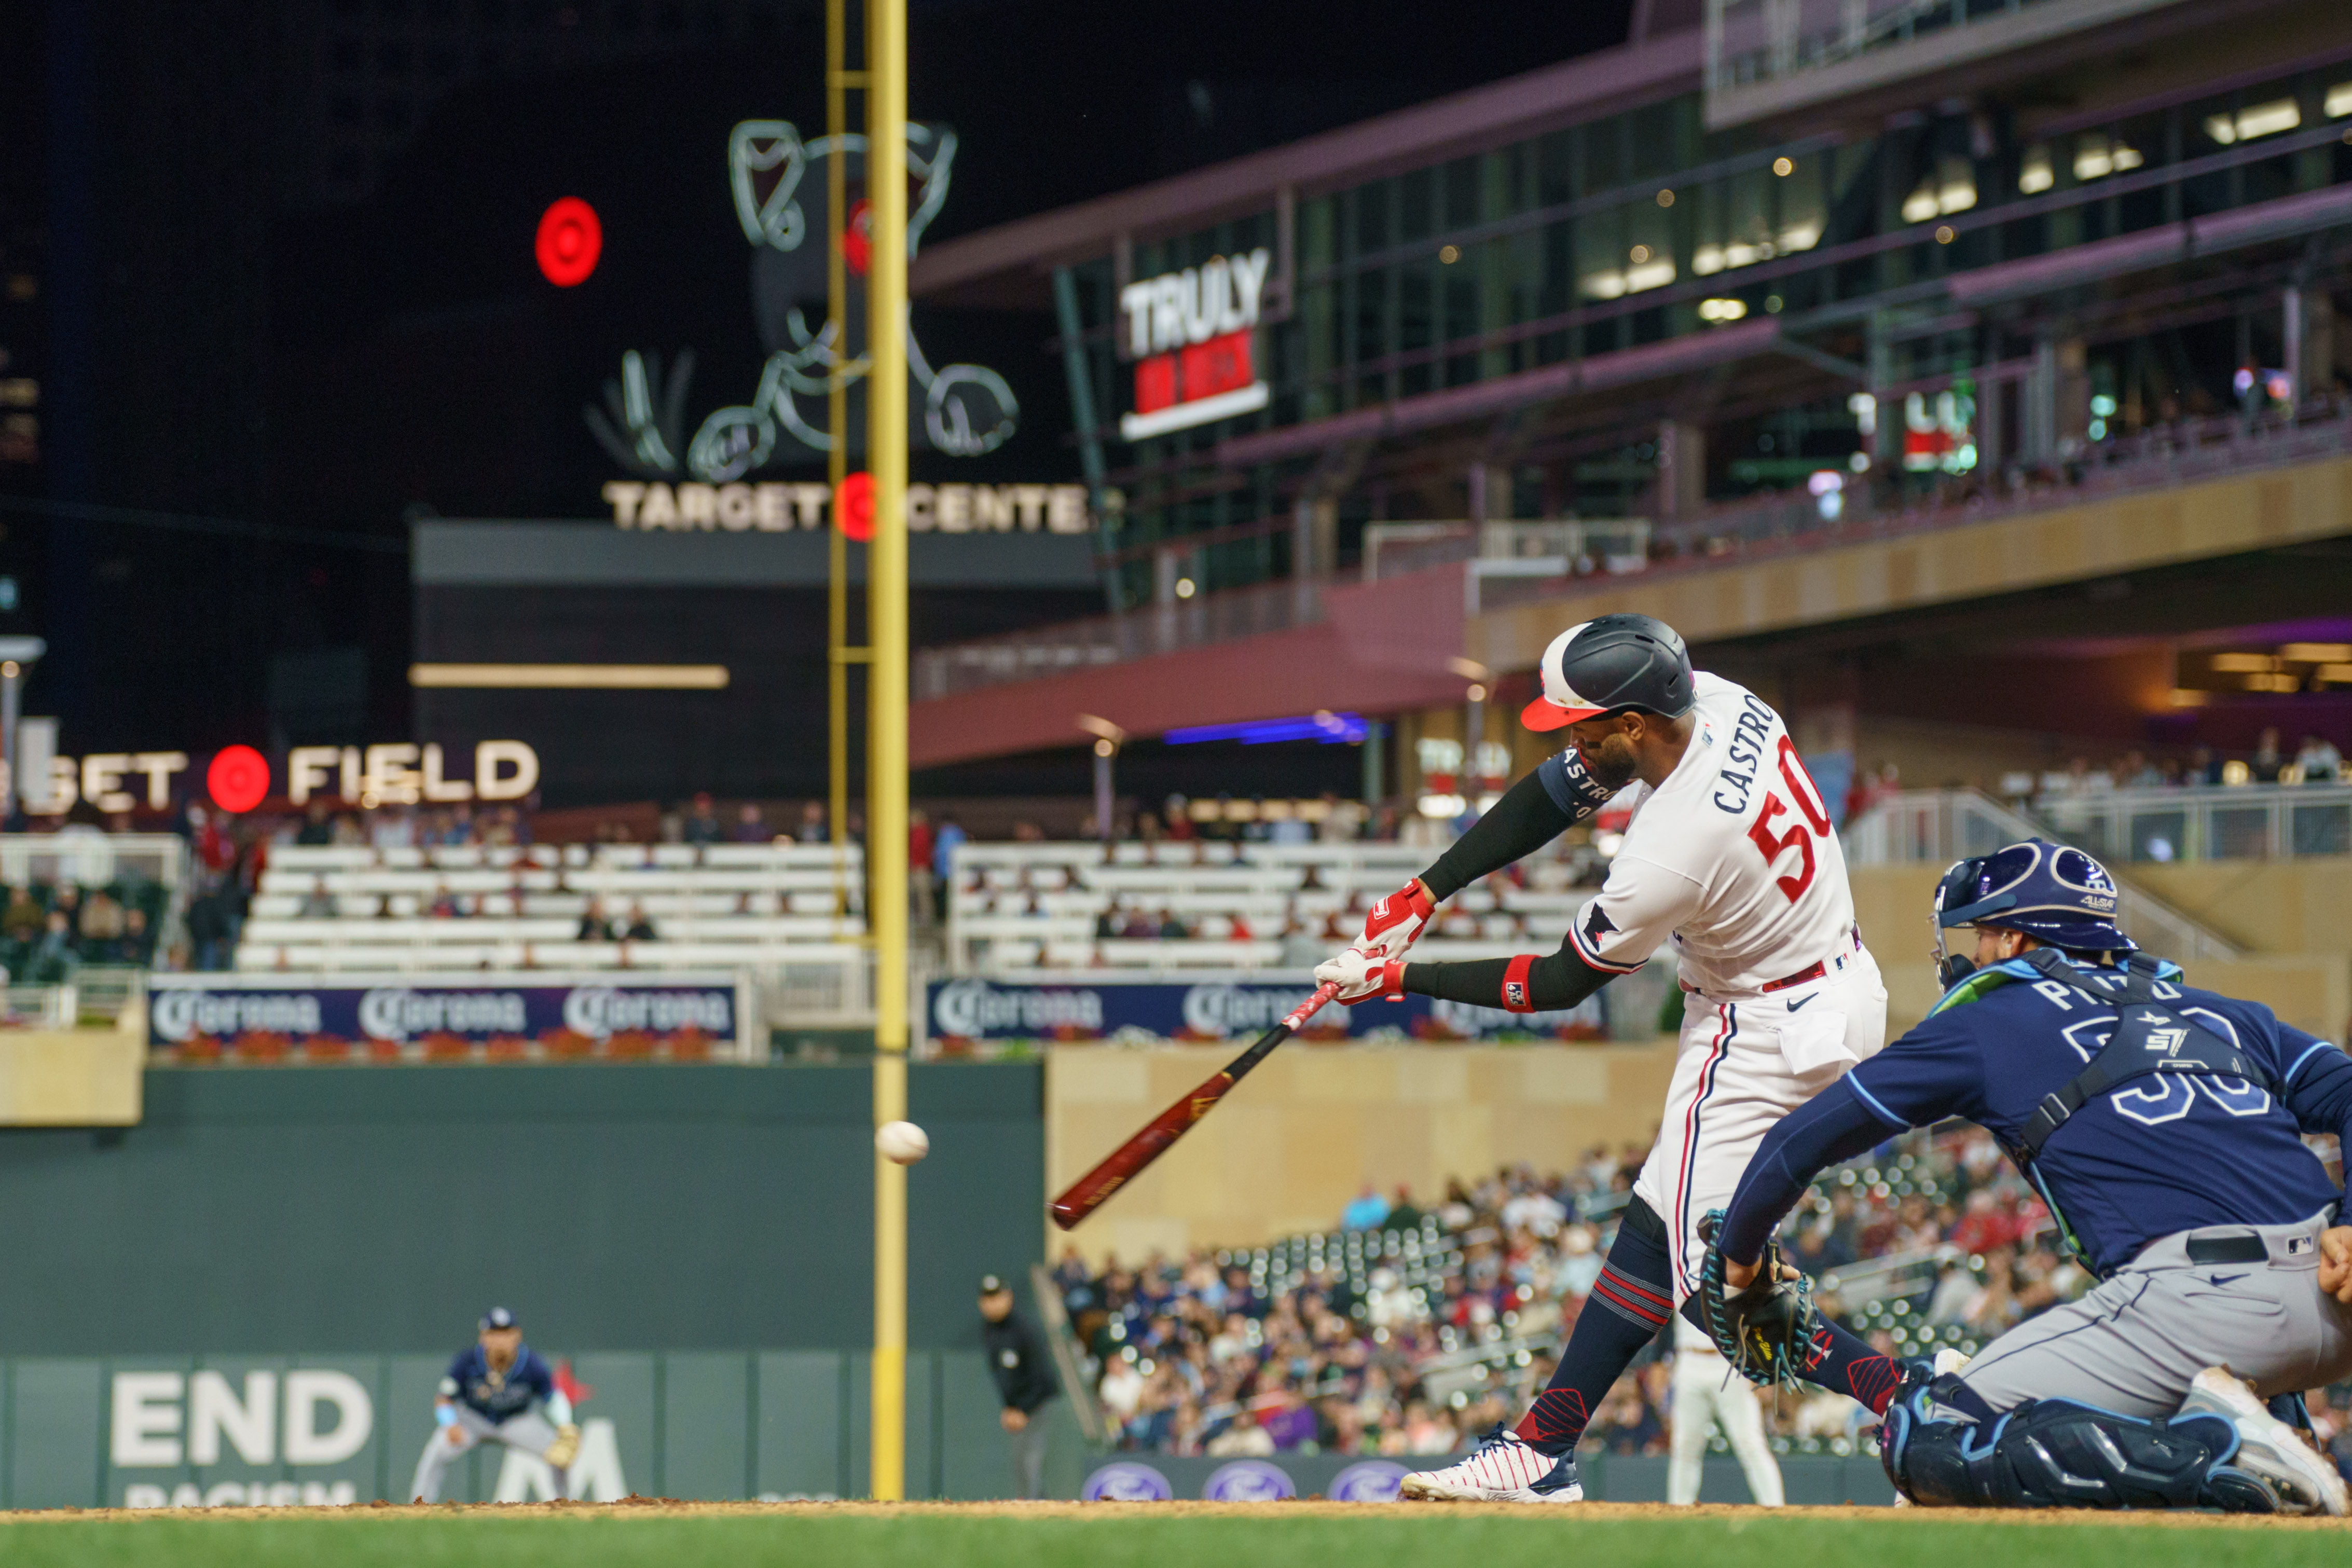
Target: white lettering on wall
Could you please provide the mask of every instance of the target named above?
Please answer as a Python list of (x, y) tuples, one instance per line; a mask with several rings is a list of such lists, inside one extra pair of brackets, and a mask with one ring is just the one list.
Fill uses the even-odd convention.
[(1214, 258), (1203, 266), (1131, 283), (1121, 291), (1120, 307), (1128, 321), (1128, 345), (1133, 357), (1141, 358), (1255, 326), (1259, 321), (1264, 285), (1270, 268), (1270, 252), (1261, 247), (1229, 258)]
[[(612, 481), (602, 489), (617, 527), (632, 531), (807, 531), (830, 527), (833, 497), (829, 486), (812, 483), (732, 484), (718, 486)], [(906, 525), (910, 532), (1004, 532), (1085, 534), (1093, 529), (1086, 488), (1080, 484), (908, 484), (905, 493)], [(1226, 291), (1223, 319), (1255, 318), (1256, 282), (1264, 273), (1238, 257), (1232, 261), (1233, 287)], [(1120, 491), (1107, 490), (1104, 504), (1114, 512), (1124, 505)], [(303, 761), (314, 751), (325, 765), (327, 748), (302, 748)], [(297, 773), (290, 787), (310, 788)]]
[[(373, 1401), (365, 1385), (348, 1373), (330, 1368), (304, 1368), (289, 1371), (282, 1379), (282, 1429), (279, 1423), (281, 1378), (273, 1371), (246, 1373), (240, 1391), (223, 1373), (206, 1368), (185, 1377), (175, 1372), (117, 1372), (112, 1382), (110, 1455), (111, 1466), (130, 1468), (216, 1465), (229, 1450), (243, 1463), (266, 1467), (280, 1462), (278, 1433), (283, 1432), (283, 1463), (299, 1467), (345, 1463), (366, 1447), (373, 1432)], [(349, 1483), (334, 1484), (341, 1496), (310, 1496), (311, 1482), (283, 1496), (262, 1496), (260, 1482), (251, 1491), (182, 1496), (186, 1485), (166, 1497), (157, 1487), (135, 1500), (126, 1493), (127, 1507), (219, 1506), (223, 1500), (272, 1506), (330, 1501), (350, 1502)]]
[(116, 1467), (178, 1466), (183, 1461), (182, 1428), (184, 1378), (175, 1372), (119, 1372), (114, 1374), (111, 1394), (110, 1461)]
[(265, 1370), (247, 1373), (241, 1400), (222, 1373), (207, 1369), (195, 1372), (189, 1384), (188, 1455), (191, 1465), (205, 1466), (220, 1462), (222, 1436), (226, 1435), (240, 1458), (247, 1464), (264, 1465), (275, 1462), (275, 1426), (278, 1384), (276, 1373)]

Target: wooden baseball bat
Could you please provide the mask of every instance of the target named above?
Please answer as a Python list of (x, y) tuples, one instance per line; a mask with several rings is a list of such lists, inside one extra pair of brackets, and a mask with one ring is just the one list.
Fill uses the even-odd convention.
[(1184, 1134), (1236, 1084), (1336, 994), (1337, 983), (1325, 984), (1227, 1066), (1171, 1106), (1054, 1200), (1050, 1211), (1055, 1223), (1066, 1231), (1088, 1216), (1129, 1180), (1143, 1171)]

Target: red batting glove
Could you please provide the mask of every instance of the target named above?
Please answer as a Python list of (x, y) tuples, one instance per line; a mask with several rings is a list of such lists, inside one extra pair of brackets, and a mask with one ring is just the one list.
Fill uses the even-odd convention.
[(1355, 946), (1366, 953), (1391, 960), (1401, 959), (1434, 913), (1434, 902), (1417, 879), (1374, 904), (1367, 915), (1364, 930)]
[(1403, 962), (1351, 947), (1316, 968), (1314, 977), (1319, 982), (1339, 986), (1334, 999), (1349, 1006), (1379, 996), (1392, 1000), (1402, 997)]

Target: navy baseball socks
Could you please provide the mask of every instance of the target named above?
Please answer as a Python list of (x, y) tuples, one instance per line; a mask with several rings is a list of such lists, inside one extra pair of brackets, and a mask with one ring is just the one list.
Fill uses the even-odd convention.
[[(1601, 1274), (1597, 1278), (1550, 1383), (1513, 1430), (1517, 1437), (1542, 1454), (1570, 1455), (1607, 1393), (1639, 1352), (1664, 1327), (1675, 1311), (1664, 1224), (1638, 1196), (1629, 1203)], [(1875, 1415), (1882, 1415), (1902, 1380), (1901, 1366), (1848, 1331), (1824, 1319), (1815, 1328), (1815, 1354), (1807, 1380), (1858, 1400)]]

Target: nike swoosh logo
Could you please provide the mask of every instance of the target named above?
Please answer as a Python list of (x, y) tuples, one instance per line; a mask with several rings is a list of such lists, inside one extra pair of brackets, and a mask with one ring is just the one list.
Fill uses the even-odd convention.
[(2216, 1287), (2223, 1286), (2249, 1277), (2242, 1273), (2238, 1275), (2229, 1276), (2214, 1276), (2210, 1278), (2210, 1283)]
[(1814, 993), (1801, 999), (1792, 1000), (1788, 1004), (1789, 1011), (1793, 1012), (1801, 1008), (1819, 996), (1820, 993)]

